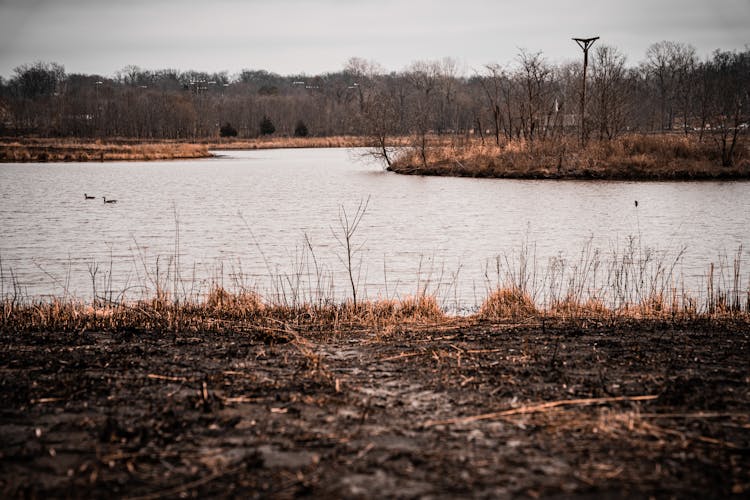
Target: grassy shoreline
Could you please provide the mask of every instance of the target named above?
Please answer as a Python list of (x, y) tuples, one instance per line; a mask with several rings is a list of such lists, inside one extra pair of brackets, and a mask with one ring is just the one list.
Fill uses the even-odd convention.
[[(396, 137), (389, 140), (389, 148), (398, 148), (387, 171), (408, 175), (471, 177), (480, 178), (661, 181), (666, 180), (731, 180), (750, 179), (750, 149), (745, 139), (738, 143), (732, 167), (721, 166), (721, 153), (715, 139), (709, 137), (700, 142), (696, 137), (677, 134), (631, 134), (609, 141), (591, 141), (583, 148), (572, 138), (531, 142), (512, 140), (496, 145), (489, 140), (482, 142), (475, 138), (453, 138), (429, 135), (424, 149), (411, 147), (412, 137)], [(253, 139), (207, 139), (192, 141), (164, 140), (148, 141), (120, 138), (105, 139), (39, 138), (0, 138), (0, 162), (141, 161), (204, 158), (213, 156), (210, 150), (240, 150), (298, 148), (341, 148), (372, 147), (372, 138), (359, 136), (335, 136), (331, 137), (261, 137)]]
[(57, 162), (116, 161), (140, 161), (206, 158), (214, 156), (209, 150), (237, 150), (299, 148), (327, 148), (364, 147), (368, 145), (368, 141), (365, 137), (345, 136), (334, 137), (272, 137), (252, 139), (222, 139), (189, 141), (167, 140), (142, 140), (118, 138), (106, 139), (40, 138), (0, 138), (0, 162)]
[(745, 142), (738, 143), (734, 165), (730, 167), (721, 166), (721, 153), (719, 147), (711, 137), (701, 142), (696, 137), (680, 135), (648, 135), (632, 134), (609, 141), (590, 141), (583, 149), (572, 139), (539, 141), (532, 143), (519, 140), (508, 141), (498, 145), (471, 139), (453, 144), (447, 143), (429, 146), (424, 151), (414, 148), (397, 157), (388, 170), (401, 174), (413, 175), (527, 179), (666, 180), (750, 179), (750, 156)]
[(327, 301), (290, 304), (269, 302), (254, 291), (231, 292), (215, 285), (206, 297), (201, 299), (175, 299), (167, 292), (159, 292), (153, 298), (132, 301), (96, 300), (90, 303), (72, 298), (30, 301), (22, 298), (6, 296), (0, 302), (0, 332), (73, 332), (96, 331), (156, 333), (161, 332), (225, 332), (239, 326), (272, 333), (276, 337), (290, 339), (296, 331), (311, 333), (315, 332), (372, 331), (389, 332), (413, 328), (471, 328), (493, 323), (532, 324), (603, 324), (636, 328), (647, 324), (678, 325), (734, 324), (750, 330), (750, 289), (713, 289), (701, 302), (689, 296), (680, 296), (675, 290), (650, 294), (637, 301), (628, 302), (615, 307), (593, 298), (569, 294), (544, 307), (537, 305), (529, 293), (515, 286), (500, 287), (491, 292), (476, 312), (468, 316), (447, 314), (433, 295), (410, 296), (398, 299), (369, 300), (355, 304), (350, 300), (342, 302)]
[[(68, 268), (62, 295), (31, 296), (13, 270), (0, 263), (0, 330), (34, 331), (135, 330), (211, 330), (226, 321), (240, 320), (253, 326), (274, 327), (283, 324), (315, 331), (370, 328), (387, 329), (416, 324), (464, 326), (490, 321), (593, 321), (613, 324), (643, 321), (682, 323), (733, 320), (750, 324), (750, 277), (742, 266), (745, 254), (741, 245), (733, 254), (722, 253), (709, 263), (699, 283), (686, 283), (681, 267), (683, 251), (672, 254), (642, 246), (638, 238), (630, 237), (623, 246), (604, 254), (590, 244), (584, 246), (577, 258), (556, 257), (542, 264), (527, 243), (516, 251), (499, 255), (484, 266), (484, 293), (475, 302), (470, 309), (463, 308), (453, 293), (455, 284), (419, 274), (417, 283), (407, 292), (388, 294), (388, 280), (384, 278), (385, 295), (369, 296), (358, 283), (347, 281), (347, 275), (321, 265), (311, 245), (296, 258), (292, 273), (268, 268), (268, 283), (248, 283), (240, 276), (215, 275), (208, 279), (189, 275), (180, 264), (179, 253), (148, 261), (142, 256), (140, 282), (128, 281), (124, 288), (118, 288), (111, 269), (100, 280), (88, 270), (92, 291), (85, 299), (67, 290), (71, 276)], [(345, 271), (357, 276), (362, 269), (353, 265)]]
[(0, 138), (0, 162), (39, 162), (138, 161), (161, 160), (207, 158), (212, 156), (207, 145), (170, 141), (101, 140), (37, 138)]

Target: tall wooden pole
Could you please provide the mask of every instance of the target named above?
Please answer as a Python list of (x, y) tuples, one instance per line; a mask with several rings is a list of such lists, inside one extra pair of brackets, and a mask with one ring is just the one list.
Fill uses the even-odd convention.
[(586, 92), (586, 81), (588, 58), (588, 50), (599, 37), (585, 38), (572, 38), (581, 48), (584, 54), (583, 77), (582, 81), (581, 104), (580, 118), (581, 122), (580, 131), (581, 129), (581, 146), (585, 146), (586, 138), (585, 112)]

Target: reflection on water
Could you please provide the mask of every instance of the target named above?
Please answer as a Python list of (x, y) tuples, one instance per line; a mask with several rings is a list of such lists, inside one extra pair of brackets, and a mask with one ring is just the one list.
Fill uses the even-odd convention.
[[(144, 290), (150, 294), (157, 282), (173, 284), (177, 268), (184, 292), (203, 292), (209, 280), (256, 287), (268, 294), (298, 280), (309, 289), (323, 286), (314, 278), (299, 279), (303, 269), (318, 269), (317, 275), (334, 276), (325, 286), (341, 297), (348, 292), (342, 250), (332, 232), (340, 232), (339, 211), (342, 205), (351, 215), (360, 201), (370, 196), (368, 210), (353, 240), (362, 247), (354, 259), (362, 296), (372, 297), (413, 294), (419, 285), (438, 291), (444, 301), (470, 307), (485, 296), (487, 285), (495, 283), (496, 256), (516, 254), (525, 241), (540, 268), (552, 257), (562, 255), (574, 262), (588, 243), (604, 252), (625, 246), (628, 237), (639, 237), (639, 248), (655, 248), (669, 260), (686, 248), (678, 270), (696, 287), (707, 268), (721, 254), (734, 253), (740, 245), (750, 249), (750, 182), (654, 183), (573, 181), (531, 181), (397, 176), (358, 159), (359, 150), (321, 149), (225, 152), (217, 159), (160, 162), (33, 164), (0, 164), (0, 253), (4, 295), (15, 282), (30, 296), (70, 294), (84, 299), (109, 288), (137, 299)], [(117, 204), (103, 204), (102, 196), (119, 199)], [(85, 201), (84, 193), (98, 197)]]

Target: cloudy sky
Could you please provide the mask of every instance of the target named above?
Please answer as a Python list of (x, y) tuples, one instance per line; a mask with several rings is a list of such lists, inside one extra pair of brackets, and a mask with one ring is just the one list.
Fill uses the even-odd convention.
[(519, 48), (542, 52), (555, 63), (580, 57), (580, 50), (569, 38), (600, 35), (602, 42), (620, 48), (632, 65), (642, 60), (649, 44), (662, 40), (692, 43), (702, 57), (717, 49), (742, 49), (750, 43), (750, 0), (467, 0), (444, 2), (421, 0), (203, 0), (0, 0), (0, 76), (9, 77), (16, 66), (37, 61), (58, 62), (69, 72), (110, 75), (130, 64), (147, 69), (169, 69), (237, 72), (244, 68), (269, 70), (283, 74), (314, 74), (338, 70), (353, 56), (377, 61), (387, 70), (401, 70), (414, 61), (453, 57), (468, 74), (489, 62), (512, 63)]

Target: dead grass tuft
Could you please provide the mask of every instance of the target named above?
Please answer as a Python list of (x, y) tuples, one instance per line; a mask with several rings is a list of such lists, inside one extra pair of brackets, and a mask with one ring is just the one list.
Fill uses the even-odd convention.
[(516, 287), (512, 288), (502, 288), (491, 293), (481, 306), (477, 316), (478, 318), (486, 320), (517, 319), (539, 316), (539, 311), (528, 293)]
[(440, 322), (446, 320), (446, 315), (439, 305), (435, 297), (431, 296), (419, 296), (417, 297), (408, 297), (400, 301), (398, 304), (396, 319), (405, 321), (428, 322)]
[(591, 298), (581, 301), (571, 298), (566, 299), (554, 302), (549, 309), (549, 315), (562, 319), (589, 318), (597, 318), (601, 319), (610, 317), (615, 313), (600, 300), (595, 298)]
[(242, 291), (235, 294), (228, 292), (223, 288), (218, 286), (213, 286), (205, 301), (205, 306), (210, 312), (235, 317), (251, 317), (260, 314), (265, 310), (265, 306), (257, 293), (249, 291)]

